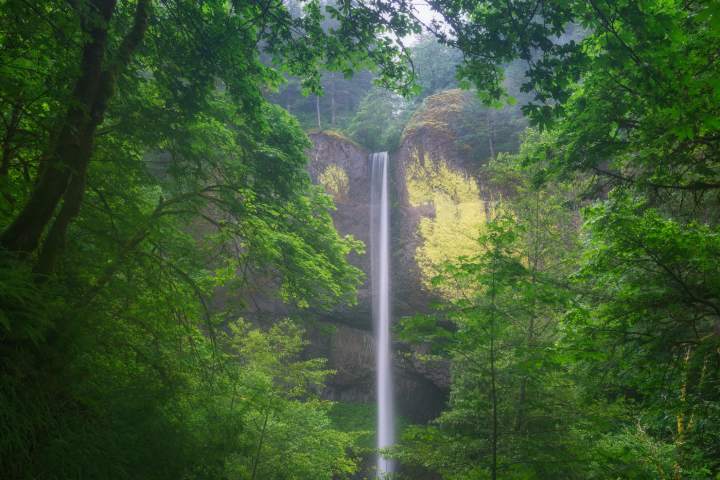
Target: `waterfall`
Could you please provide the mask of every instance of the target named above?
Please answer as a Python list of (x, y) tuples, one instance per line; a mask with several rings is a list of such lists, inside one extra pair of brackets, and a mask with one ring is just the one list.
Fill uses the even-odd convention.
[[(385, 448), (394, 444), (395, 440), (394, 412), (393, 403), (392, 361), (390, 331), (390, 322), (389, 221), (388, 179), (388, 168), (389, 158), (387, 152), (371, 154), (371, 261), (373, 318), (376, 338), (377, 402), (378, 413), (377, 422), (377, 448)], [(377, 478), (383, 478), (394, 470), (394, 462), (379, 455), (377, 463)]]

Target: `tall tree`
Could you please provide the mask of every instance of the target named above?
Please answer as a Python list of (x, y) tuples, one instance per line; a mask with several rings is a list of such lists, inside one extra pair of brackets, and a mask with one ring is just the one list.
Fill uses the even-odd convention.
[[(57, 48), (74, 48), (77, 60), (64, 66), (64, 71), (75, 78), (57, 108), (54, 123), (49, 129), (50, 139), (35, 162), (38, 171), (32, 190), (0, 237), (0, 244), (9, 251), (32, 254), (44, 240), (37, 267), (43, 273), (50, 271), (65, 238), (68, 225), (77, 214), (83, 198), (88, 167), (93, 156), (96, 133), (118, 93), (120, 77), (151, 75), (179, 98), (185, 97), (178, 113), (183, 115), (207, 100), (217, 80), (221, 80), (249, 116), (256, 116), (262, 87), (277, 81), (277, 71), (259, 62), (260, 47), (270, 57), (275, 66), (300, 76), (311, 89), (319, 89), (319, 64), (326, 63), (328, 68), (349, 71), (370, 61), (383, 66), (381, 76), (404, 83), (402, 69), (398, 65), (402, 51), (396, 43), (378, 41), (379, 33), (389, 29), (388, 22), (372, 22), (381, 12), (366, 6), (339, 8), (327, 6), (324, 13), (319, 2), (307, 2), (304, 15), (294, 18), (283, 3), (206, 2), (202, 4), (181, 1), (155, 5), (152, 0), (122, 3), (111, 0), (70, 2), (67, 24), (50, 27), (58, 29)], [(31, 44), (38, 37), (9, 23), (6, 38)], [(18, 8), (11, 2), (4, 7), (10, 22), (18, 11), (44, 11), (49, 7), (31, 2)], [(407, 17), (396, 15), (392, 28), (402, 35), (413, 28)], [(326, 16), (334, 20), (337, 28), (325, 31), (321, 25)], [(183, 72), (193, 70), (193, 76), (183, 79)], [(61, 79), (47, 78), (49, 84), (56, 84)], [(192, 91), (196, 98), (191, 100), (186, 96)]]

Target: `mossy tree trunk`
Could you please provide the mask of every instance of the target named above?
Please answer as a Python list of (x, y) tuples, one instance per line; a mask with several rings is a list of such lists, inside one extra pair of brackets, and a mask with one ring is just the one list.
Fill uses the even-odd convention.
[[(69, 108), (62, 118), (58, 133), (40, 162), (40, 170), (36, 183), (28, 201), (14, 220), (0, 236), (0, 245), (10, 251), (29, 255), (37, 250), (44, 232), (50, 227), (48, 234), (40, 255), (36, 270), (42, 273), (50, 273), (63, 246), (68, 226), (79, 211), (85, 191), (85, 179), (93, 152), (96, 129), (102, 123), (108, 104), (114, 93), (117, 78), (127, 66), (146, 32), (151, 4), (151, 0), (138, 0), (133, 25), (124, 37), (113, 58), (109, 62), (107, 50), (109, 25), (116, 7), (116, 0), (91, 0), (89, 10), (83, 5), (74, 4), (80, 18), (82, 28), (88, 39), (83, 48), (79, 76), (76, 82)], [(53, 221), (53, 217), (59, 206), (60, 210)]]

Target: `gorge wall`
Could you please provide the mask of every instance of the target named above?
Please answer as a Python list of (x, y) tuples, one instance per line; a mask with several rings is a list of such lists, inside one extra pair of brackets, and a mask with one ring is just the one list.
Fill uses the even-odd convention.
[[(312, 312), (319, 323), (310, 329), (311, 341), (309, 353), (328, 357), (330, 367), (337, 372), (329, 381), (325, 397), (338, 401), (373, 403), (375, 396), (375, 348), (371, 311), (369, 254), (351, 256), (350, 261), (366, 273), (365, 282), (359, 290), (357, 306), (341, 307), (331, 312)], [(322, 185), (334, 197), (337, 208), (333, 215), (335, 226), (342, 235), (351, 234), (369, 247), (369, 216), (370, 172), (369, 153), (362, 147), (334, 132), (311, 133), (314, 148), (308, 153), (311, 161), (309, 168), (313, 181)], [(445, 365), (429, 365), (419, 362), (408, 347), (395, 343), (394, 376), (396, 387), (396, 400), (399, 412), (413, 421), (426, 421), (437, 415), (444, 404), (449, 383), (449, 374)], [(395, 224), (402, 223), (402, 214), (398, 209), (396, 161), (391, 157), (392, 168), (390, 189), (392, 198), (391, 260), (393, 319), (426, 310), (430, 294), (423, 289), (418, 275), (405, 273), (413, 267), (410, 256), (398, 257), (396, 244), (406, 242)]]
[[(518, 111), (511, 109), (495, 111), (482, 108), (469, 93), (451, 89), (428, 98), (408, 123), (398, 150), (391, 153), (391, 274), (393, 319), (429, 311), (431, 302), (444, 294), (431, 286), (430, 281), (437, 267), (444, 261), (476, 249), (475, 238), (491, 213), (495, 194), (481, 175), (481, 167), (492, 155), (517, 148), (519, 133), (524, 127)], [(349, 260), (366, 273), (366, 282), (359, 290), (357, 306), (338, 308), (331, 312), (311, 312), (316, 321), (310, 329), (311, 341), (308, 353), (328, 357), (330, 367), (338, 372), (330, 379), (325, 395), (332, 400), (373, 403), (375, 395), (375, 359), (371, 312), (369, 255), (353, 255)], [(370, 152), (338, 133), (326, 131), (310, 134), (313, 146), (309, 153), (309, 171), (313, 181), (321, 185), (334, 197), (337, 208), (333, 215), (336, 228), (343, 235), (349, 234), (369, 245)], [(395, 342), (394, 369), (398, 412), (412, 421), (422, 422), (435, 418), (446, 401), (449, 385), (449, 366), (441, 362), (422, 360), (423, 346), (411, 347)]]

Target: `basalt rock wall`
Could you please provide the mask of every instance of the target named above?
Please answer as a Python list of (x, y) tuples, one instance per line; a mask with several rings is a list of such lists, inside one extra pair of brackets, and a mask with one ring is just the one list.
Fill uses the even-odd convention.
[[(330, 313), (317, 312), (313, 314), (319, 321), (310, 331), (311, 341), (308, 354), (328, 357), (329, 365), (336, 373), (329, 381), (325, 396), (336, 401), (371, 403), (375, 400), (375, 343), (373, 334), (369, 254), (359, 255), (353, 254), (349, 260), (366, 274), (365, 282), (359, 290), (357, 306), (341, 307)], [(369, 238), (370, 152), (333, 131), (310, 134), (313, 146), (309, 153), (310, 162), (309, 171), (314, 182), (324, 185), (329, 194), (333, 195), (337, 209), (333, 214), (334, 225), (343, 236), (349, 234), (364, 242), (369, 252)], [(445, 402), (449, 381), (448, 366), (439, 363), (429, 364), (419, 362), (409, 347), (395, 343), (394, 378), (396, 389), (396, 401), (399, 412), (414, 421), (427, 421), (437, 415)], [(421, 283), (415, 279), (416, 290), (411, 299), (406, 295), (408, 291), (399, 284), (399, 277), (393, 276), (393, 319), (426, 310), (430, 296), (420, 291)], [(413, 268), (410, 256), (404, 259), (393, 254), (391, 258), (391, 270), (396, 273)], [(390, 184), (393, 194), (391, 217), (395, 220), (397, 206), (397, 182), (394, 176)], [(393, 252), (403, 240), (393, 221), (392, 238)], [(415, 276), (411, 273), (401, 277), (408, 280)]]
[[(477, 247), (475, 238), (492, 213), (496, 194), (483, 176), (482, 167), (491, 156), (517, 148), (519, 133), (524, 127), (519, 112), (511, 110), (494, 111), (481, 107), (471, 94), (456, 89), (428, 97), (408, 123), (398, 150), (390, 153), (391, 227), (391, 273), (393, 321), (397, 322), (402, 317), (430, 311), (430, 304), (447, 293), (433, 287), (429, 281), (440, 264), (456, 256), (472, 253)], [(326, 357), (335, 373), (330, 379), (324, 396), (337, 401), (371, 403), (375, 400), (375, 349), (371, 311), (369, 254), (353, 254), (348, 260), (366, 273), (366, 280), (359, 290), (357, 305), (339, 307), (331, 312), (304, 312), (311, 319), (309, 355)], [(369, 252), (370, 152), (338, 133), (327, 131), (309, 134), (314, 145), (309, 152), (309, 172), (314, 182), (322, 185), (334, 198), (337, 209), (333, 214), (334, 225), (342, 235), (351, 235), (365, 243)], [(429, 346), (411, 346), (394, 342), (394, 371), (396, 402), (399, 413), (414, 421), (427, 421), (438, 415), (447, 399), (450, 381), (449, 364), (440, 361), (428, 362), (421, 354), (429, 352)]]

